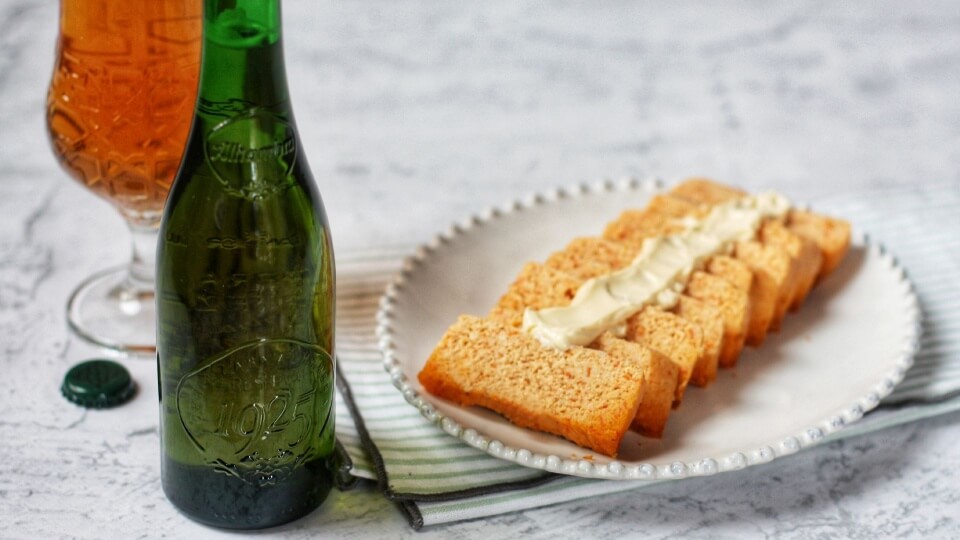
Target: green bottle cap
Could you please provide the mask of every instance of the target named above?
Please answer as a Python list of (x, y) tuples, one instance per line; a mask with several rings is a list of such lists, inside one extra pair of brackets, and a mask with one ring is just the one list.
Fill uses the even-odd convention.
[(70, 401), (81, 406), (89, 408), (108, 408), (122, 404), (129, 400), (135, 393), (136, 387), (128, 371), (125, 367), (114, 361), (98, 359), (83, 362), (72, 367), (67, 373), (61, 388), (62, 394)]

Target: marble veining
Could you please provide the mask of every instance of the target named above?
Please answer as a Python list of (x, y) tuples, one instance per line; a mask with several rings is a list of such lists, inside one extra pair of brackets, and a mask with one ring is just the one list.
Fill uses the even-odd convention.
[[(771, 5), (743, 0), (725, 3), (550, 3), (501, 1), (476, 3), (386, 2), (317, 3), (296, 0), (285, 2), (286, 53), (294, 108), (327, 207), (337, 250), (420, 244), (463, 217), (530, 193), (605, 177), (704, 174), (813, 201), (840, 190), (862, 192), (929, 181), (960, 183), (960, 11), (952, 0), (908, 4), (891, 0), (861, 4), (804, 1)], [(124, 225), (114, 211), (65, 177), (48, 150), (42, 108), (52, 65), (58, 3), (52, 1), (0, 0), (0, 453), (0, 538), (81, 538), (236, 537), (195, 524), (177, 513), (160, 492), (155, 365), (148, 360), (124, 360), (140, 387), (134, 401), (116, 410), (85, 412), (59, 397), (58, 382), (70, 365), (98, 353), (70, 335), (64, 322), (63, 303), (75, 284), (94, 271), (123, 262), (129, 253)], [(352, 492), (335, 494), (318, 512), (266, 535), (283, 538), (458, 538), (527, 536), (533, 538), (625, 537), (794, 538), (960, 537), (959, 416), (954, 414), (818, 447), (741, 472), (675, 482), (638, 492), (581, 501), (413, 532), (393, 505), (368, 484)]]

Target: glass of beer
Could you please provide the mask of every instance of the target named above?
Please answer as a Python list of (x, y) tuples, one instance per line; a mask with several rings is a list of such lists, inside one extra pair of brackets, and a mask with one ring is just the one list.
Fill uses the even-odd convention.
[(132, 259), (127, 265), (98, 272), (81, 283), (67, 302), (68, 325), (80, 336), (93, 344), (126, 353), (152, 353), (155, 349), (154, 266), (157, 230), (167, 194), (177, 171), (190, 126), (196, 94), (200, 59), (202, 2), (195, 0), (61, 0), (56, 62), (47, 100), (47, 123), (54, 154), (70, 176), (117, 209), (128, 224), (133, 241)]

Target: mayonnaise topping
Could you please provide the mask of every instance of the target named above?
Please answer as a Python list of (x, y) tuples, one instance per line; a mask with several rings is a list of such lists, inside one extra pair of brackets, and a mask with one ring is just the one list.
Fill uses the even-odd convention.
[(790, 202), (776, 192), (741, 198), (717, 205), (702, 219), (684, 218), (681, 222), (685, 227), (684, 232), (647, 239), (643, 242), (640, 252), (628, 267), (588, 280), (578, 290), (570, 305), (538, 310), (526, 309), (523, 319), (523, 329), (536, 337), (546, 346), (563, 349), (576, 345), (588, 345), (606, 330), (624, 331), (626, 320), (647, 305), (656, 304), (668, 310), (677, 302), (691, 273), (713, 255), (730, 252), (735, 242), (753, 239), (763, 219), (783, 217), (790, 208)]

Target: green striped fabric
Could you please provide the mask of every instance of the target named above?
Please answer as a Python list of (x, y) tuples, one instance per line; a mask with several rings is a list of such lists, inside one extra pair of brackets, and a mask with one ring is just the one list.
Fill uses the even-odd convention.
[[(459, 442), (420, 416), (419, 412), (404, 401), (383, 369), (374, 331), (376, 313), (382, 291), (411, 249), (393, 248), (338, 256), (338, 316), (337, 339), (341, 373), (348, 384), (341, 385), (337, 413), (337, 435), (354, 461), (354, 475), (378, 481), (385, 495), (399, 502), (414, 527), (463, 520), (644, 487), (652, 483), (593, 480), (558, 476), (503, 461)], [(960, 409), (960, 264), (960, 183), (893, 188), (868, 194), (856, 193), (840, 194), (815, 202), (817, 210), (845, 217), (895, 254), (914, 282), (924, 310), (923, 336), (914, 366), (892, 395), (860, 421), (830, 438), (844, 438), (938, 414)], [(362, 424), (355, 423), (343, 394), (349, 391), (361, 417)], [(364, 428), (375, 448), (367, 451), (364, 445)]]
[[(479, 488), (546, 477), (545, 473), (496, 459), (451, 437), (427, 421), (407, 403), (393, 385), (384, 370), (374, 334), (374, 317), (385, 285), (400, 268), (403, 257), (409, 250), (387, 250), (341, 255), (338, 260), (338, 306), (337, 349), (341, 372), (347, 380), (364, 422), (387, 468), (388, 480), (385, 485), (389, 497), (404, 499)], [(362, 441), (342, 396), (338, 396), (337, 435), (354, 460), (354, 474), (377, 481), (376, 467), (363, 449)]]

